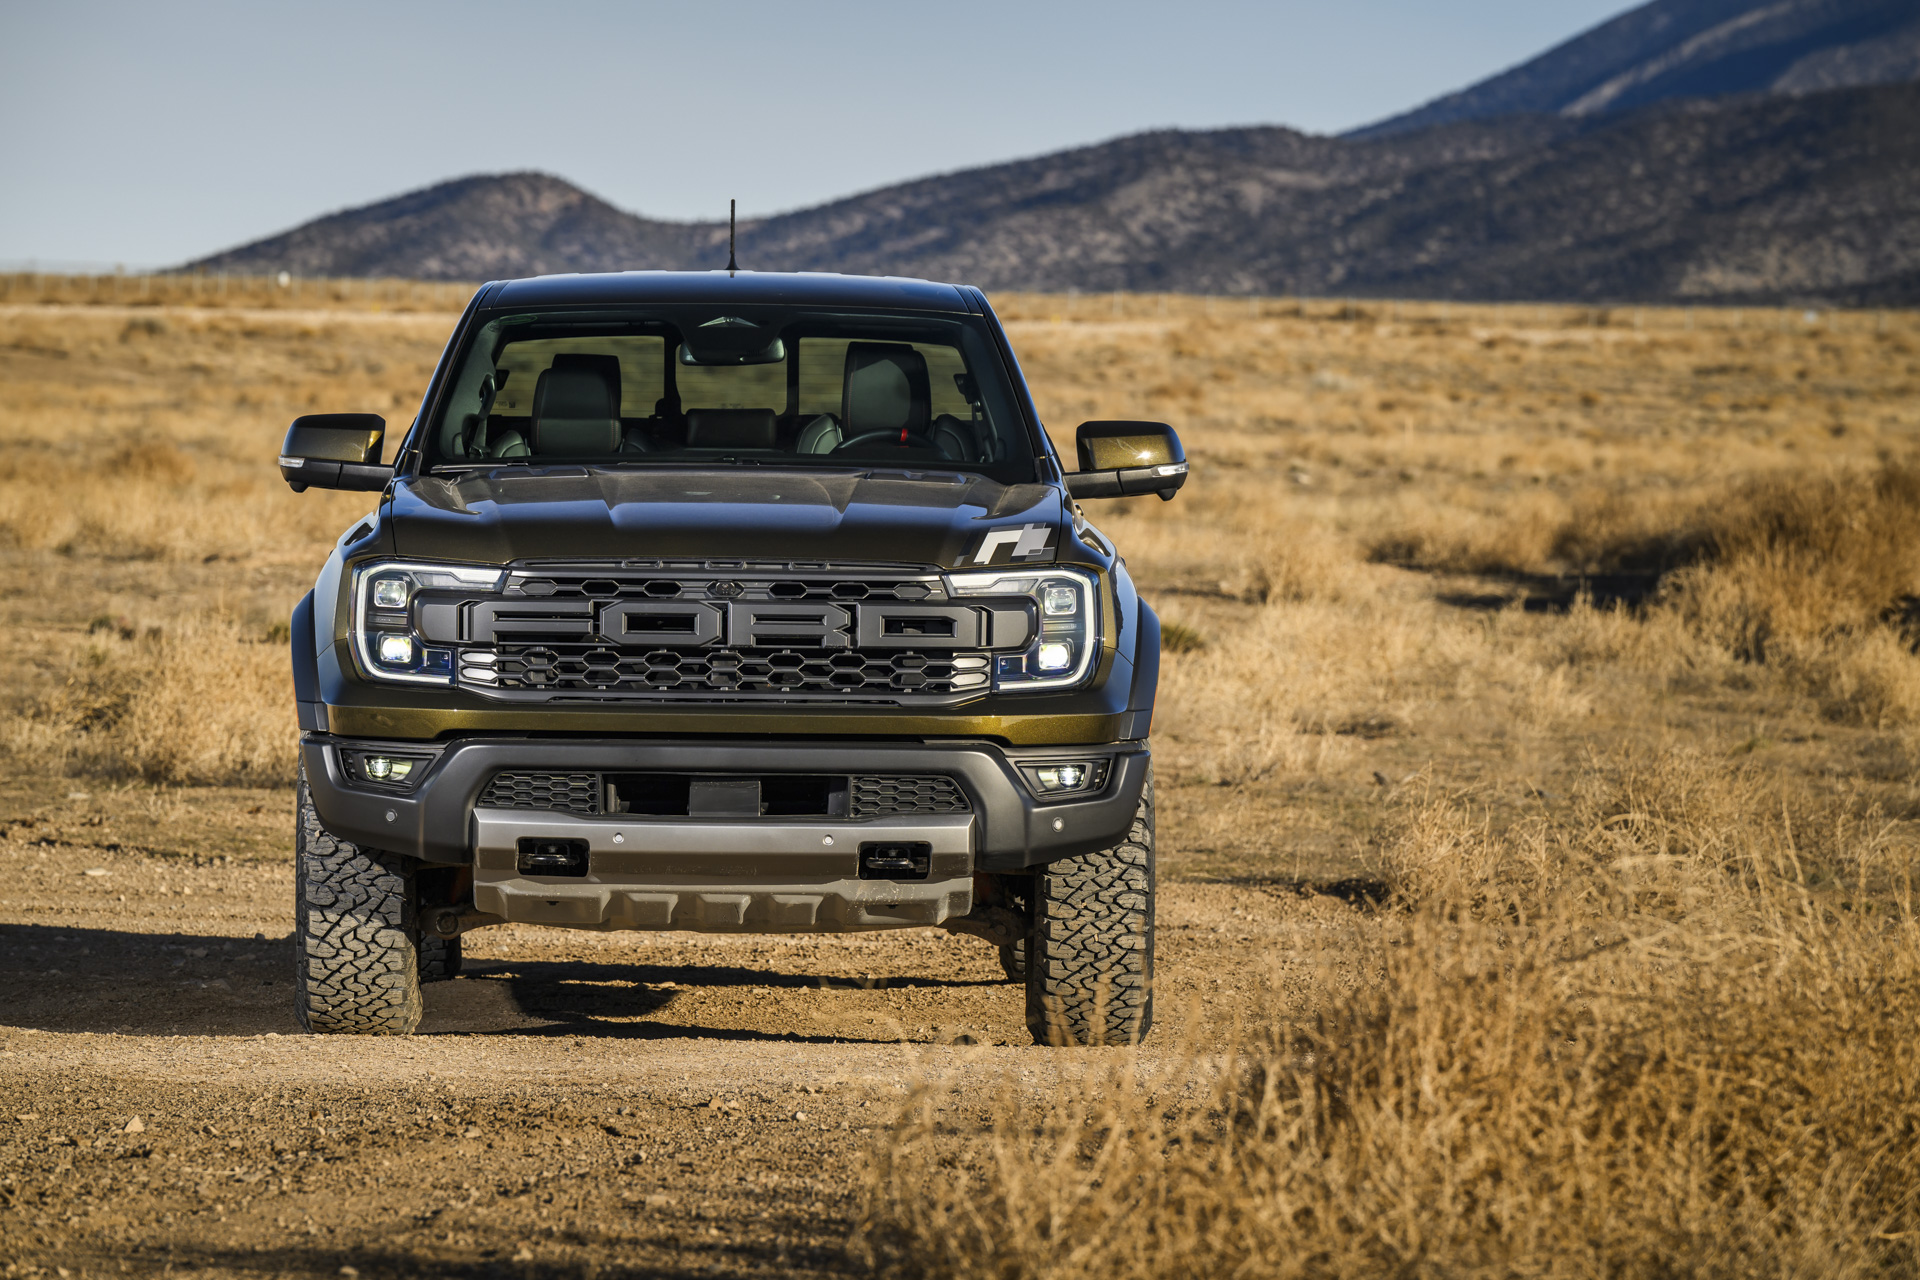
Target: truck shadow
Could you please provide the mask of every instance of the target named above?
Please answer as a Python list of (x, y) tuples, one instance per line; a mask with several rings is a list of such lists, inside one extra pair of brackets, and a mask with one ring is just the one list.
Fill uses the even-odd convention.
[[(149, 933), (6, 923), (0, 932), (0, 1025), (63, 1033), (227, 1037), (304, 1034), (293, 1013), (294, 959), (291, 937)], [(716, 1039), (832, 1043), (897, 1043), (882, 1022), (871, 1036), (807, 1035), (749, 1028), (710, 1027), (654, 1018), (688, 993), (734, 988), (766, 1004), (768, 1027), (780, 1025), (779, 1001), (802, 991), (854, 993), (879, 988), (969, 988), (999, 985), (988, 981), (915, 976), (860, 980), (730, 965), (489, 960), (470, 961), (461, 978), (424, 987), (425, 1014), (418, 1035), (544, 1035), (644, 1039)]]

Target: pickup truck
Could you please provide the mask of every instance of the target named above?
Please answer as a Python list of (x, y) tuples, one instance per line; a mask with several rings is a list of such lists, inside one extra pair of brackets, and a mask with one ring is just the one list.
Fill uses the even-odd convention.
[(1172, 427), (1134, 420), (1081, 423), (1069, 472), (1043, 429), (1002, 325), (979, 289), (907, 279), (740, 272), (626, 272), (490, 282), (461, 315), (413, 422), (390, 452), (379, 416), (317, 413), (292, 422), (278, 462), (291, 487), (377, 491), (378, 508), (343, 534), (292, 617), (292, 663), (301, 739), (296, 840), (297, 1013), (312, 1033), (410, 1034), (422, 1018), (421, 984), (458, 974), (463, 932), (507, 921), (576, 929), (807, 932), (944, 927), (996, 946), (1007, 977), (1025, 984), (1028, 1029), (1040, 1045), (1108, 1045), (1139, 1041), (1152, 1027), (1155, 879), (1151, 731), (1160, 630), (1112, 541), (1085, 517), (1084, 500), (1177, 492), (1188, 464)]

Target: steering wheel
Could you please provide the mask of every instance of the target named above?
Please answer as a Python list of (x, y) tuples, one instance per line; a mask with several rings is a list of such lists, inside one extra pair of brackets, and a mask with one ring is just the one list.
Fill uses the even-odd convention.
[(901, 448), (916, 448), (931, 451), (951, 460), (948, 454), (932, 439), (926, 436), (898, 429), (878, 429), (864, 432), (844, 440), (832, 450), (831, 454), (839, 454), (863, 445), (889, 444)]

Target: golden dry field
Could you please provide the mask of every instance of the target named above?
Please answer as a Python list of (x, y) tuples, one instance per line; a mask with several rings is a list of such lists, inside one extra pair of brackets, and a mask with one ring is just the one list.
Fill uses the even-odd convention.
[[(1156, 417), (1180, 429), (1195, 475), (1178, 499), (1089, 503), (1167, 626), (1155, 739), (1160, 791), (1160, 1028), (1141, 1050), (1053, 1054), (1016, 1045), (1018, 992), (990, 985), (991, 955), (963, 940), (731, 949), (618, 934), (579, 953), (521, 926), (473, 935), (476, 992), (551, 961), (592, 959), (594, 992), (552, 978), (509, 1025), (458, 1010), (414, 1047), (286, 1059), (287, 992), (155, 989), (147, 1010), (104, 1012), (116, 974), (99, 959), (206, 936), (270, 988), (287, 912), (293, 730), (284, 648), (287, 611), (369, 496), (288, 492), (272, 462), (287, 419), (307, 410), (375, 410), (404, 425), (454, 319), (432, 297), (157, 281), (143, 297), (15, 280), (0, 299), (0, 621), (10, 668), (0, 713), (0, 1183), (0, 1268), (198, 1268), (209, 1274), (763, 1274), (864, 1272), (957, 1276), (1920, 1275), (1920, 925), (1912, 895), (1920, 821), (1920, 316), (1039, 295), (996, 298), (1057, 444), (1084, 418)], [(535, 1205), (487, 1154), (459, 1148), (477, 1174), (442, 1174), (425, 1218), (369, 1233), (353, 1217), (378, 1180), (371, 1146), (294, 1176), (278, 1154), (235, 1154), (267, 1116), (214, 1058), (278, 1064), (277, 1114), (336, 1135), (388, 1115), (462, 1115), (476, 1149), (556, 1042), (485, 1038), (533, 1024), (566, 1026), (571, 1111), (526, 1122), (538, 1134), (591, 1124), (786, 1162), (754, 1183), (717, 1163), (635, 1164)], [(173, 1159), (258, 1171), (178, 1181), (127, 1173), (116, 1091), (177, 1120)], [(430, 1102), (484, 1041), (488, 1075), (461, 1107)], [(796, 1144), (784, 1117), (812, 1112), (839, 1126), (826, 1156)], [(379, 1159), (453, 1152), (457, 1136), (423, 1130)]]

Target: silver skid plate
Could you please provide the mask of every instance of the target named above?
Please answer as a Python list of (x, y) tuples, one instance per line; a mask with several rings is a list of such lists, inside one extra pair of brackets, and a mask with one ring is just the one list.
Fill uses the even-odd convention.
[[(970, 814), (914, 815), (854, 822), (827, 819), (726, 821), (566, 815), (497, 809), (474, 810), (474, 907), (508, 921), (596, 929), (661, 929), (718, 932), (834, 932), (937, 925), (972, 908), (973, 818)], [(859, 855), (862, 844), (910, 842), (931, 846), (929, 874), (925, 880), (860, 879)], [(585, 877), (530, 876), (518, 872), (522, 839), (584, 840), (589, 854)]]

